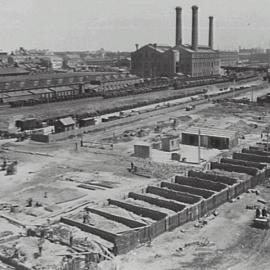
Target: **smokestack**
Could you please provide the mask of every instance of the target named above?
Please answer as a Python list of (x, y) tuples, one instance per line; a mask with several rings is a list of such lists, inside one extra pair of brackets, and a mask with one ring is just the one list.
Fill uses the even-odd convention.
[(192, 48), (193, 50), (197, 50), (198, 46), (198, 7), (196, 6), (192, 6)]
[(182, 8), (180, 7), (176, 7), (176, 45), (182, 45)]
[(208, 44), (209, 48), (213, 49), (213, 16), (210, 16), (209, 19), (209, 40)]

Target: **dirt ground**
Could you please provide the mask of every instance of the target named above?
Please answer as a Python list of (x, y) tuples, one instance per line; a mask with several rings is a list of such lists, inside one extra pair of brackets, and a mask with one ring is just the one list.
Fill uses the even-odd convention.
[[(260, 140), (262, 131), (270, 119), (270, 108), (232, 103), (223, 104), (204, 104), (189, 112), (175, 108), (168, 113), (157, 114), (137, 122), (95, 133), (86, 135), (84, 139), (101, 143), (93, 147), (80, 147), (76, 152), (75, 147), (76, 138), (68, 141), (64, 141), (48, 145), (29, 141), (20, 142), (8, 141), (1, 142), (0, 158), (6, 158), (10, 161), (18, 160), (17, 175), (6, 176), (4, 171), (0, 171), (0, 205), (5, 204), (16, 207), (14, 211), (10, 211), (10, 207), (0, 209), (0, 214), (15, 220), (24, 225), (37, 225), (45, 223), (49, 219), (57, 222), (61, 216), (71, 217), (75, 215), (79, 215), (85, 206), (95, 207), (113, 213), (121, 211), (122, 215), (142, 222), (139, 216), (127, 214), (125, 210), (119, 210), (106, 204), (106, 199), (113, 198), (121, 200), (130, 191), (136, 192), (147, 186), (169, 178), (178, 173), (182, 173), (195, 166), (203, 166), (175, 162), (170, 160), (170, 154), (155, 150), (153, 159), (144, 160), (133, 156), (133, 146), (137, 141), (151, 142), (164, 134), (179, 133), (192, 125), (208, 127), (227, 128), (237, 131), (246, 138), (239, 140), (239, 146), (229, 151), (202, 148), (202, 159), (211, 160), (223, 156), (229, 156), (231, 152), (252, 144)], [(231, 204), (227, 203), (218, 209), (220, 214), (216, 217), (211, 216), (207, 218), (208, 224), (202, 228), (194, 227), (193, 223), (186, 224), (170, 233), (166, 233), (154, 240), (151, 247), (144, 246), (116, 259), (120, 265), (120, 269), (158, 269), (165, 270), (188, 269), (268, 269), (269, 241), (268, 233), (250, 226), (255, 211), (245, 210), (246, 204), (255, 204), (258, 198), (255, 194), (244, 194), (240, 199)], [(180, 145), (180, 153), (190, 161), (196, 161), (196, 147)], [(151, 173), (150, 178), (142, 177), (132, 174), (127, 169), (132, 161), (137, 166)], [(140, 129), (149, 130), (141, 137), (134, 135), (125, 136), (125, 131), (136, 131)], [(7, 220), (0, 218), (0, 234), (8, 231)], [(262, 198), (270, 200), (270, 189), (260, 187)], [(170, 118), (177, 118), (178, 124), (174, 131), (171, 125)], [(95, 222), (98, 226), (103, 225), (106, 230), (111, 224), (102, 224), (102, 219), (98, 218)], [(154, 129), (158, 122), (163, 126), (161, 131), (155, 133)], [(113, 142), (113, 149), (102, 147), (103, 143)], [(30, 196), (33, 201), (34, 207), (26, 207)], [(113, 232), (122, 231), (127, 227), (113, 227)], [(19, 235), (20, 229), (14, 230), (14, 234)], [(203, 242), (200, 247), (197, 241)], [(183, 251), (175, 251), (183, 247)], [(258, 266), (253, 265), (258, 261)], [(37, 201), (39, 206), (35, 206)], [(193, 243), (185, 247), (189, 243)]]

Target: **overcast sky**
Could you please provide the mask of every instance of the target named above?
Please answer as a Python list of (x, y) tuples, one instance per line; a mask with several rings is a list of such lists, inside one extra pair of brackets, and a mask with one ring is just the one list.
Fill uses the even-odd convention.
[(199, 44), (207, 44), (208, 34), (208, 16), (214, 16), (214, 44), (216, 49), (236, 49), (240, 46), (245, 47), (270, 47), (270, 0), (0, 0), (0, 49), (10, 51), (21, 46), (28, 48), (41, 48), (55, 50), (95, 50), (101, 48), (108, 50), (131, 51), (135, 49), (135, 43), (142, 45), (149, 43), (163, 43), (174, 45), (175, 39), (175, 7), (180, 5), (183, 9), (183, 43), (189, 43), (191, 36), (191, 7), (194, 3), (199, 6)]

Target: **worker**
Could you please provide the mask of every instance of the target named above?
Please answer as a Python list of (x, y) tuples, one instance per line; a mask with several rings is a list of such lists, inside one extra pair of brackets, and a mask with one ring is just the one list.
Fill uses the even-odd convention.
[(32, 207), (33, 199), (31, 198), (30, 197), (27, 201), (27, 206), (25, 207)]
[(44, 192), (44, 198), (47, 198), (48, 192)]
[(256, 209), (256, 218), (260, 218), (261, 214), (260, 208), (258, 206)]
[(265, 207), (262, 209), (262, 217), (267, 217), (267, 211)]
[(38, 245), (39, 255), (41, 256), (42, 255), (43, 243), (44, 240), (40, 238), (38, 241)]
[(84, 223), (89, 223), (90, 215), (89, 217), (89, 212), (90, 211), (86, 210), (83, 215), (83, 223), (86, 224)]
[(69, 234), (69, 243), (71, 247), (73, 244), (73, 235), (72, 230)]
[(134, 163), (132, 161), (131, 163), (131, 171), (133, 171), (134, 167)]
[(5, 170), (6, 169), (7, 163), (6, 159), (3, 160), (2, 170)]

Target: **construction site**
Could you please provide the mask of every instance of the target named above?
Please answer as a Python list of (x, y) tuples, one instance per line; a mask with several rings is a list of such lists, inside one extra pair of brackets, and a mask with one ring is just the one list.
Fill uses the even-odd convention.
[(160, 46), (155, 43), (140, 47), (136, 43), (136, 51), (131, 54), (131, 74), (99, 73), (69, 71), (64, 74), (35, 74), (1, 79), (0, 95), (0, 269), (9, 270), (176, 270), (182, 269), (199, 270), (229, 269), (234, 270), (261, 270), (270, 269), (270, 238), (269, 234), (270, 214), (270, 108), (267, 98), (270, 94), (269, 66), (225, 66), (220, 75), (221, 53), (213, 48), (213, 16), (209, 17), (209, 38), (207, 46), (198, 44), (198, 6), (192, 6), (191, 45), (182, 44), (182, 7), (176, 7), (176, 46)]
[[(22, 141), (15, 138), (1, 139), (1, 158), (0, 251), (1, 269), (140, 269), (183, 269), (252, 269), (254, 263), (259, 261), (258, 269), (266, 269), (270, 266), (267, 257), (270, 243), (267, 230), (256, 228), (254, 222), (256, 208), (268, 210), (270, 195), (268, 184), (270, 156), (268, 146), (270, 108), (250, 100), (269, 92), (269, 84), (257, 79), (247, 87), (233, 92), (198, 100), (189, 100), (190, 104), (197, 102), (190, 110), (186, 109), (187, 103), (177, 103), (167, 106), (148, 110), (125, 118), (98, 124), (91, 130), (71, 138), (44, 143), (27, 139)], [(212, 87), (213, 93), (220, 90), (218, 85)]]

